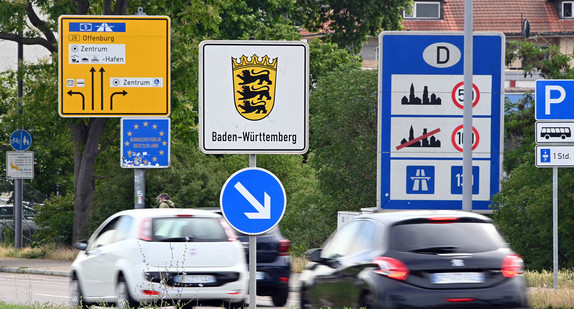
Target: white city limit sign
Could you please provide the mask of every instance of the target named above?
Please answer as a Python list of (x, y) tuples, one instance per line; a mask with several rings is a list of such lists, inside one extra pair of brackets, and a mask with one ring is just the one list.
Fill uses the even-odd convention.
[(221, 153), (249, 154), (266, 153), (305, 153), (308, 148), (308, 95), (309, 49), (306, 43), (298, 41), (205, 41), (200, 44), (200, 115), (199, 130), (200, 148), (202, 152), (214, 154)]

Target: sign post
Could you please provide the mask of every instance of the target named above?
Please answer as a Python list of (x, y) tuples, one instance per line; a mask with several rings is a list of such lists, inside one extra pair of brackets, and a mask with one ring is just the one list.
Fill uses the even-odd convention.
[(554, 278), (553, 283), (555, 291), (558, 289), (558, 167), (574, 167), (574, 140), (572, 136), (574, 113), (574, 80), (536, 80), (535, 96), (536, 132), (536, 167), (551, 167), (553, 171), (553, 267)]
[[(232, 227), (241, 232), (249, 235), (249, 286), (250, 308), (254, 309), (256, 301), (256, 235), (264, 233), (278, 224), (284, 214), (286, 206), (286, 195), (283, 185), (275, 175), (268, 171), (260, 168), (250, 167), (239, 171), (230, 176), (222, 188), (220, 199), (221, 208), (225, 218)], [(250, 165), (255, 165), (255, 155), (250, 155)]]
[[(461, 209), (463, 196), (463, 148), (465, 137), (469, 139), (472, 149), (472, 211), (490, 212), (490, 198), (499, 191), (502, 170), (502, 158), (503, 140), (502, 134), (504, 86), (504, 35), (500, 33), (475, 33), (473, 37), (474, 50), (472, 87), (464, 87), (463, 34), (450, 32), (417, 32), (389, 31), (380, 34), (379, 89), (377, 205), (379, 209)], [(464, 108), (471, 104), (473, 117), (471, 129), (466, 130), (463, 124)], [(469, 93), (472, 100), (467, 104), (465, 98)]]
[(79, 16), (74, 15), (59, 17), (59, 114), (63, 117), (111, 117), (134, 116), (169, 116), (170, 112), (170, 18), (163, 16)]
[(169, 117), (161, 118), (121, 118), (121, 152), (120, 164), (122, 168), (134, 168), (134, 208), (145, 208), (145, 176), (147, 168), (165, 168), (169, 167), (170, 157), (170, 139), (171, 133), (170, 126), (171, 122)]
[[(249, 154), (249, 167), (234, 174), (223, 187), (220, 202), (224, 216), (234, 228), (249, 235), (249, 270), (250, 276), (249, 289), (250, 309), (256, 309), (256, 236), (269, 230), (279, 222), (285, 209), (284, 189), (277, 178), (267, 171), (256, 168), (256, 154), (301, 154), (308, 151), (309, 46), (303, 41), (250, 41), (203, 41), (199, 47), (199, 145), (202, 152), (209, 154)], [(270, 187), (264, 187), (264, 192), (254, 193), (263, 184), (275, 184)]]

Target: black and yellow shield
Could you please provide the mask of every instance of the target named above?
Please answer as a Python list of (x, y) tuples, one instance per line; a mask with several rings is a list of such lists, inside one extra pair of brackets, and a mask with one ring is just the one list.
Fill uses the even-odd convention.
[(232, 58), (232, 68), (234, 92), (234, 100), (236, 109), (244, 118), (255, 121), (263, 119), (270, 113), (273, 108), (275, 100), (275, 95), (278, 58), (270, 59), (267, 55), (263, 56), (260, 61), (258, 56), (255, 53), (250, 60), (244, 55), (239, 58)]

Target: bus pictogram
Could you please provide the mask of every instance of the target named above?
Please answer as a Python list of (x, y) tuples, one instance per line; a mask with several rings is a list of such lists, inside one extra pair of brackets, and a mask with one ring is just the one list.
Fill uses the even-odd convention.
[(548, 140), (551, 137), (560, 137), (561, 139), (565, 139), (571, 137), (571, 131), (569, 127), (541, 127), (540, 137), (544, 138)]

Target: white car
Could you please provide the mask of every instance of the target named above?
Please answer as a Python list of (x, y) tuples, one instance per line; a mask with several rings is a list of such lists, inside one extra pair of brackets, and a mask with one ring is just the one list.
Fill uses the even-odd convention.
[(81, 250), (72, 265), (71, 284), (70, 285), (72, 308), (86, 308), (92, 305), (114, 304), (119, 308), (137, 307), (147, 305), (175, 305), (179, 308), (189, 308), (204, 304), (237, 308), (244, 307), (248, 289), (248, 273), (244, 250), (234, 231), (221, 216), (212, 212), (195, 209), (172, 208), (170, 209), (134, 209), (118, 212), (104, 221), (87, 241), (80, 241), (74, 246)]

